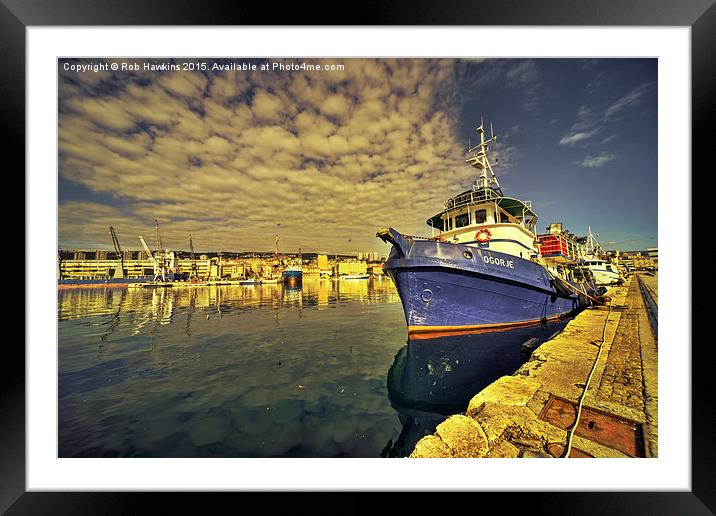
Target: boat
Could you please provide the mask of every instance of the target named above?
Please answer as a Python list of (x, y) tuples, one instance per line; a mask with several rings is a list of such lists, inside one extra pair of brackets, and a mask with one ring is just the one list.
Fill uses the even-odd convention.
[(284, 282), (289, 283), (300, 283), (302, 280), (302, 269), (300, 265), (291, 265), (284, 270), (283, 275)]
[(243, 285), (257, 285), (261, 284), (261, 280), (258, 278), (246, 278), (238, 281), (238, 284)]
[(596, 281), (597, 285), (617, 285), (623, 283), (624, 279), (616, 266), (605, 260), (599, 259), (585, 259), (584, 264), (593, 274)]
[(587, 302), (595, 299), (605, 293), (606, 289), (598, 285), (593, 275), (584, 264), (584, 258), (588, 251), (585, 242), (587, 237), (578, 237), (566, 229), (561, 222), (552, 223), (546, 228), (548, 232), (537, 236), (537, 243), (542, 262), (547, 269), (560, 283), (565, 281), (571, 284), (567, 289), (577, 288), (579, 294), (586, 297)]
[(279, 278), (271, 277), (265, 277), (260, 279), (260, 283), (263, 284), (277, 284), (281, 281), (280, 280)]
[(617, 285), (623, 283), (624, 279), (621, 274), (617, 266), (599, 257), (603, 255), (601, 246), (593, 234), (589, 226), (588, 233), (585, 239), (585, 252), (583, 258), (583, 265), (591, 270), (597, 285)]
[(397, 413), (403, 430), (386, 451), (385, 456), (407, 457), (422, 437), (435, 432), (437, 426), (451, 415), (465, 412), (472, 397), (500, 377), (512, 374), (531, 357), (532, 352), (564, 328), (566, 321), (559, 321), (542, 325), (517, 328), (500, 332), (436, 337), (422, 340), (410, 340), (397, 353), (387, 375), (388, 400)]
[(153, 276), (140, 276), (142, 277), (122, 278), (84, 278), (80, 279), (76, 278), (66, 278), (58, 279), (58, 288), (101, 287), (109, 287), (113, 288), (128, 287), (134, 284), (140, 284), (150, 282), (153, 280)]
[(339, 276), (339, 279), (345, 280), (364, 279), (369, 279), (371, 275), (367, 274), (347, 274)]
[(447, 200), (444, 209), (426, 221), (433, 231), (431, 238), (405, 235), (393, 228), (382, 228), (375, 235), (393, 246), (383, 268), (385, 273), (391, 277), (398, 291), (406, 320), (409, 338), (428, 338), (432, 336), (499, 331), (522, 326), (541, 324), (566, 318), (583, 306), (577, 289), (566, 279), (561, 278), (547, 268), (540, 254), (535, 231), (537, 216), (530, 203), (503, 194), (488, 155), (489, 145), (497, 140), (494, 133), (486, 140), (483, 122), (477, 129), (480, 143), (468, 149), (466, 162), (479, 172), (471, 188)]

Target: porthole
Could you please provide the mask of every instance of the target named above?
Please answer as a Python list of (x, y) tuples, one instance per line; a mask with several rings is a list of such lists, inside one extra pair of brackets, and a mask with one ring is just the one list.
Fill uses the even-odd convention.
[(433, 292), (429, 289), (424, 289), (421, 294), (421, 299), (426, 303), (430, 302), (432, 300), (433, 296)]
[(463, 254), (464, 258), (467, 259), (472, 259), (473, 257), (472, 253), (469, 251), (464, 251)]

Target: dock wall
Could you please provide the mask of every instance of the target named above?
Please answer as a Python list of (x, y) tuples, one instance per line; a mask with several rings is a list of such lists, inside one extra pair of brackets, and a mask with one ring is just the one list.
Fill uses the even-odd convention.
[(571, 441), (570, 457), (657, 457), (657, 350), (636, 277), (630, 277), (624, 285), (611, 288), (607, 295), (611, 297), (610, 305), (589, 308), (578, 315), (559, 334), (536, 349), (529, 360), (512, 375), (499, 378), (472, 398), (465, 413), (453, 415), (438, 426), (435, 433), (422, 438), (416, 445), (410, 457), (559, 457), (565, 454), (569, 432), (573, 427), (587, 380), (592, 375), (581, 406), (580, 416)]

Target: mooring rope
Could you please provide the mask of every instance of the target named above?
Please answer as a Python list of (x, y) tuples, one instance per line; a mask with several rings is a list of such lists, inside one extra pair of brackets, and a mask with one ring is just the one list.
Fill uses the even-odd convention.
[(576, 293), (582, 294), (591, 300), (598, 304), (605, 304), (604, 302), (591, 296), (585, 292), (580, 290), (569, 282), (553, 274), (548, 268), (544, 267), (548, 274), (556, 281), (561, 281), (565, 285), (572, 289)]
[(608, 305), (608, 313), (604, 324), (601, 343), (600, 343), (598, 352), (586, 381), (584, 389), (578, 403), (576, 418), (572, 428), (569, 430), (564, 455), (563, 453), (562, 458), (569, 458), (574, 434), (578, 426), (581, 414), (583, 403), (587, 393), (591, 379), (599, 361), (606, 336), (606, 328), (611, 312), (611, 302)]

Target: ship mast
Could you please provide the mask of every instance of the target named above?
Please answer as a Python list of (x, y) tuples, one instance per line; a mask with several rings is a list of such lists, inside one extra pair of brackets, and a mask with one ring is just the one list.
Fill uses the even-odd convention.
[(485, 131), (483, 121), (481, 116), (481, 124), (476, 130), (480, 138), (480, 143), (468, 149), (468, 156), (465, 161), (480, 172), (480, 173), (473, 186), (473, 190), (482, 189), (489, 189), (493, 183), (498, 190), (500, 186), (487, 155), (488, 148), (489, 144), (496, 141), (496, 137), (491, 123), (491, 137), (485, 141)]

